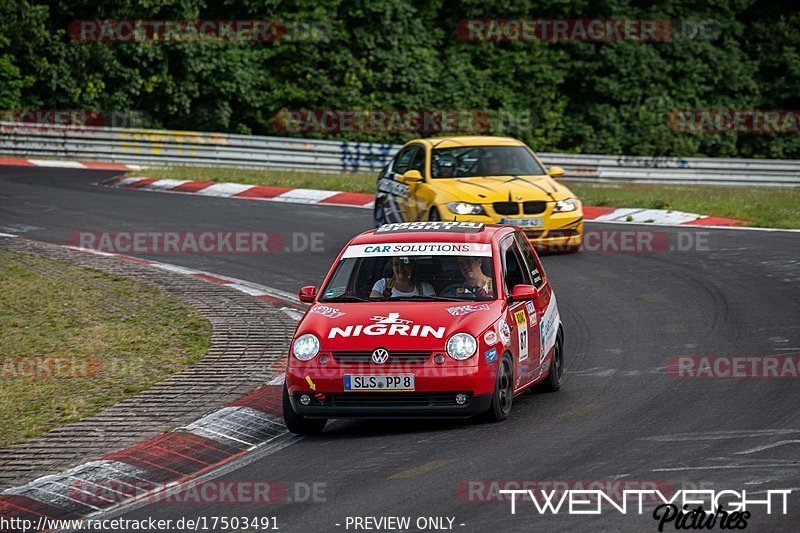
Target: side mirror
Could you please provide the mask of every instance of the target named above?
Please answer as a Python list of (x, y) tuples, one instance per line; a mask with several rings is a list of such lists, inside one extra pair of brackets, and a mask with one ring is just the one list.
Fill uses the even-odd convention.
[(316, 287), (312, 285), (310, 286), (305, 286), (300, 289), (299, 294), (299, 301), (307, 303), (313, 303), (317, 295)]
[(564, 169), (558, 166), (552, 166), (549, 171), (548, 174), (550, 177), (555, 179), (563, 177), (565, 173)]
[(419, 182), (423, 180), (421, 173), (417, 170), (408, 170), (405, 174), (401, 175), (401, 181), (406, 183), (410, 183)]
[(519, 284), (514, 286), (511, 293), (510, 298), (515, 301), (530, 301), (538, 299), (538, 289), (531, 285)]

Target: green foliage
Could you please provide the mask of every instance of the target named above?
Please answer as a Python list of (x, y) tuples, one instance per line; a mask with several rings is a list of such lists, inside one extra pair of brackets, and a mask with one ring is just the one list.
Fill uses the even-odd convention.
[[(652, 4), (630, 0), (460, 1), (363, 0), (227, 1), (214, 3), (197, 0), (126, 0), (92, 5), (84, 0), (0, 0), (0, 109), (88, 109), (148, 112), (157, 127), (287, 136), (275, 118), (282, 110), (466, 110), (486, 112), (492, 119), (486, 133), (515, 135), (541, 151), (653, 155), (800, 158), (800, 134), (692, 133), (670, 130), (667, 119), (676, 109), (800, 110), (800, 12), (779, 2), (663, 0)], [(657, 42), (479, 42), (462, 40), (455, 32), (460, 20), (471, 18), (579, 18), (713, 21), (718, 35), (708, 40), (675, 38)], [(198, 19), (271, 19), (290, 25), (292, 21), (316, 21), (327, 39), (320, 41), (286, 38), (276, 43), (73, 43), (66, 32), (71, 22), (84, 19)], [(419, 135), (412, 132), (357, 132), (319, 133), (297, 132), (296, 136), (371, 141), (400, 142)]]

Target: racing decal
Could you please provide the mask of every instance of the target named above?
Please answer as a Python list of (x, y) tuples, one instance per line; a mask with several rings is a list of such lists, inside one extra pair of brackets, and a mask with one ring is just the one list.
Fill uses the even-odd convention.
[(445, 326), (437, 327), (425, 325), (413, 324), (413, 321), (400, 318), (400, 313), (389, 313), (388, 316), (373, 316), (370, 320), (377, 323), (365, 325), (361, 324), (355, 325), (350, 325), (343, 328), (337, 327), (332, 327), (328, 334), (329, 339), (339, 336), (346, 338), (353, 337), (358, 337), (363, 335), (370, 336), (381, 336), (386, 335), (393, 336), (397, 335), (402, 336), (443, 338), (446, 330)]
[(497, 343), (498, 339), (497, 335), (493, 329), (489, 329), (485, 334), (483, 338), (485, 343), (490, 346), (492, 346)]
[(518, 339), (519, 343), (519, 361), (522, 361), (528, 358), (528, 327), (527, 323), (528, 321), (524, 310), (520, 309), (514, 313), (517, 326)]
[(491, 244), (484, 243), (429, 242), (431, 243), (386, 243), (348, 246), (341, 258), (349, 258), (404, 255), (404, 256), (455, 255), (487, 257), (492, 256)]
[(485, 352), (485, 359), (487, 364), (491, 363), (497, 360), (498, 356), (498, 354), (496, 348), (491, 348)]
[(532, 301), (528, 301), (526, 304), (526, 308), (528, 312), (529, 324), (531, 327), (536, 326), (537, 322), (536, 312), (535, 307)]
[(461, 316), (469, 314), (478, 311), (489, 310), (490, 308), (488, 304), (479, 304), (477, 305), (465, 305), (447, 308), (447, 311), (453, 316)]
[(389, 178), (383, 178), (378, 181), (377, 190), (381, 192), (406, 199), (408, 195), (409, 186)]
[(318, 305), (311, 308), (309, 312), (315, 314), (319, 314), (332, 319), (338, 318), (347, 314), (336, 308), (323, 305)]
[(497, 324), (497, 332), (499, 336), (502, 343), (507, 346), (510, 345), (510, 329), (507, 323), (504, 319), (500, 319), (500, 320)]
[(559, 312), (557, 307), (555, 294), (551, 294), (549, 304), (540, 321), (539, 327), (540, 341), (540, 363), (545, 359), (546, 355), (555, 344), (557, 336), (558, 326), (560, 319)]
[(407, 232), (439, 232), (443, 231), (465, 233), (477, 233), (483, 230), (485, 224), (470, 222), (454, 222), (436, 221), (434, 222), (412, 222), (389, 224), (381, 226), (376, 232), (376, 234)]

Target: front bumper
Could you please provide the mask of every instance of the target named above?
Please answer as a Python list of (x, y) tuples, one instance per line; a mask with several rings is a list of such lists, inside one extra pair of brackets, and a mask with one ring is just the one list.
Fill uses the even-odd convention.
[[(463, 418), (475, 416), (488, 410), (494, 389), (497, 369), (497, 364), (485, 365), (436, 365), (428, 364), (412, 367), (388, 366), (378, 369), (366, 367), (330, 367), (326, 365), (310, 364), (291, 366), (287, 369), (285, 380), (291, 404), (295, 412), (304, 416), (320, 418)], [(390, 374), (395, 373), (413, 373), (415, 377), (415, 391), (344, 391), (344, 378), (345, 374)], [(465, 394), (469, 401), (459, 406), (455, 400), (457, 394)], [(308, 405), (302, 405), (298, 399), (304, 393), (312, 399)]]
[[(312, 403), (306, 406), (300, 403), (299, 398), (303, 393), (290, 394), (290, 402), (295, 412), (309, 418), (466, 418), (484, 413), (489, 409), (493, 394), (471, 395), (465, 405), (456, 405), (454, 400), (446, 401), (447, 396), (454, 398), (457, 392), (441, 394), (432, 394), (413, 392), (394, 393), (380, 392), (361, 393), (351, 392), (344, 393), (327, 394), (324, 402), (320, 402), (312, 395)], [(402, 394), (406, 398), (399, 398)]]
[(532, 215), (519, 214), (502, 216), (493, 211), (490, 204), (484, 204), (485, 215), (460, 215), (450, 212), (446, 205), (437, 206), (440, 211), (441, 220), (453, 220), (455, 216), (459, 222), (480, 222), (486, 224), (500, 224), (502, 219), (542, 218), (542, 227), (521, 228), (532, 244), (538, 248), (557, 250), (561, 248), (570, 248), (580, 246), (582, 240), (584, 221), (582, 209), (566, 213), (552, 213), (552, 206), (548, 206), (546, 211), (540, 214)]

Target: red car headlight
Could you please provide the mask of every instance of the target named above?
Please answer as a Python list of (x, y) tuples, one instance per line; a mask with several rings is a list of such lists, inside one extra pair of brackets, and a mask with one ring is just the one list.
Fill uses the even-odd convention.
[(452, 336), (451, 336), (446, 345), (447, 352), (450, 357), (457, 360), (466, 360), (473, 356), (477, 350), (477, 342), (474, 336), (467, 333), (458, 333)]

